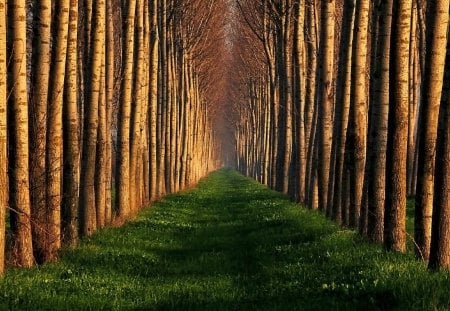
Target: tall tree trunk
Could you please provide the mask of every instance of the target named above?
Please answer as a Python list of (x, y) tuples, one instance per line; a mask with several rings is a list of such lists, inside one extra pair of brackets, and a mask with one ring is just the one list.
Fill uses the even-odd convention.
[(318, 153), (319, 157), (318, 162), (318, 183), (319, 199), (318, 206), (321, 211), (326, 211), (327, 207), (327, 198), (329, 177), (332, 133), (333, 121), (334, 87), (334, 47), (335, 43), (334, 36), (335, 14), (335, 0), (322, 1), (320, 41), (319, 70), (320, 84), (319, 88), (317, 132)]
[(65, 93), (65, 97), (63, 105), (63, 176), (62, 221), (62, 238), (64, 244), (72, 246), (76, 245), (78, 238), (79, 189), (80, 167), (79, 125), (78, 112), (78, 88), (77, 59), (78, 38), (77, 34), (78, 24), (78, 0), (70, 0), (70, 21), (69, 28), (66, 66)]
[(97, 144), (98, 118), (98, 108), (100, 97), (101, 80), (105, 37), (104, 25), (105, 21), (105, 0), (96, 0), (93, 20), (94, 26), (92, 32), (93, 37), (91, 46), (92, 50), (90, 64), (90, 69), (86, 80), (88, 84), (86, 88), (87, 92), (87, 98), (85, 106), (83, 145), (81, 164), (81, 190), (80, 197), (81, 219), (80, 224), (82, 235), (89, 236), (96, 232), (97, 226), (95, 199), (95, 179)]
[(347, 139), (351, 151), (350, 184), (350, 226), (354, 227), (358, 226), (359, 222), (363, 192), (364, 175), (365, 171), (366, 147), (368, 99), (366, 74), (367, 76), (367, 59), (368, 27), (370, 3), (368, 0), (357, 0), (355, 14), (355, 28), (352, 58), (352, 74), (351, 76), (352, 90), (349, 123), (349, 129)]
[(29, 146), (28, 121), (27, 66), (26, 33), (26, 0), (8, 0), (9, 32), (11, 36), (11, 56), (11, 84), (9, 88), (12, 93), (10, 108), (8, 112), (8, 118), (10, 126), (9, 138), (9, 142), (11, 150), (9, 168), (9, 181), (11, 217), (11, 227), (13, 234), (13, 260), (17, 265), (27, 267), (32, 266), (34, 262), (33, 253), (30, 212)]
[(0, 2), (0, 275), (3, 275), (5, 264), (5, 246), (6, 242), (5, 229), (6, 231), (5, 224), (6, 211), (8, 207), (8, 167), (7, 144), (7, 53), (7, 48), (6, 13), (6, 0)]
[(409, 90), (408, 86), (409, 54), (409, 39), (411, 18), (411, 11), (412, 5), (411, 0), (399, 0), (394, 2), (393, 7), (393, 17), (391, 43), (390, 84), (392, 88), (390, 91), (390, 99), (388, 129), (386, 176), (386, 195), (384, 233), (384, 244), (387, 250), (404, 252), (406, 247), (406, 234), (405, 230), (406, 212), (406, 169), (408, 122), (408, 106)]
[(123, 45), (124, 54), (122, 59), (123, 67), (120, 102), (119, 106), (117, 143), (118, 145), (116, 174), (116, 207), (120, 217), (127, 218), (130, 212), (130, 132), (132, 93), (133, 89), (134, 45), (134, 39), (136, 0), (130, 0), (126, 2), (126, 20), (125, 37)]
[(427, 37), (426, 60), (426, 65), (423, 80), (420, 110), (418, 174), (415, 213), (415, 240), (419, 249), (416, 250), (416, 255), (427, 261), (429, 256), (431, 235), (431, 226), (433, 203), (434, 166), (435, 162), (437, 128), (438, 124), (439, 107), (441, 98), (445, 63), (449, 14), (449, 0), (437, 0), (428, 2), (427, 15), (427, 28), (426, 33)]
[(383, 233), (386, 172), (386, 149), (388, 130), (389, 96), (390, 49), (392, 16), (392, 10), (393, 0), (388, 1), (381, 1), (379, 26), (377, 45), (376, 50), (378, 62), (373, 70), (375, 76), (374, 83), (374, 95), (371, 99), (370, 132), (368, 144), (368, 169), (366, 179), (368, 186), (368, 238), (372, 241), (381, 243), (383, 240)]
[(49, 100), (48, 96), (51, 58), (50, 54), (52, 14), (52, 0), (40, 0), (38, 4), (38, 12), (34, 18), (36, 23), (37, 31), (33, 41), (32, 73), (34, 86), (30, 100), (29, 112), (30, 116), (30, 178), (33, 182), (31, 185), (31, 206), (33, 242), (34, 254), (38, 263), (42, 263), (46, 256), (45, 254), (48, 247), (47, 222), (47, 208), (46, 193), (47, 189), (46, 170), (47, 114), (48, 104)]
[(346, 1), (343, 14), (342, 31), (340, 39), (339, 56), (335, 112), (335, 118), (333, 130), (333, 137), (330, 168), (330, 178), (334, 178), (334, 183), (330, 182), (330, 186), (328, 192), (328, 204), (327, 209), (332, 209), (331, 216), (337, 223), (342, 223), (342, 198), (343, 186), (344, 164), (344, 159), (349, 113), (351, 90), (351, 68), (353, 36), (355, 1), (352, 1)]
[(150, 9), (151, 15), (151, 49), (150, 72), (150, 92), (149, 122), (150, 130), (149, 128), (150, 136), (150, 182), (151, 192), (150, 196), (151, 200), (155, 200), (158, 194), (157, 189), (157, 127), (156, 123), (157, 117), (158, 89), (157, 90), (158, 84), (159, 51), (158, 34), (158, 0), (152, 0)]
[[(434, 197), (432, 219), (432, 227), (431, 244), (428, 267), (436, 271), (441, 268), (450, 269), (450, 254), (449, 250), (450, 240), (450, 225), (449, 221), (450, 217), (450, 95), (450, 40), (447, 40), (445, 72), (443, 87), (442, 98), (439, 115), (439, 127), (437, 137), (434, 189)], [(441, 4), (447, 1), (436, 1)], [(448, 9), (448, 4), (443, 10)]]
[(48, 109), (47, 152), (47, 212), (47, 248), (43, 254), (43, 261), (56, 260), (58, 250), (61, 246), (61, 201), (62, 195), (61, 191), (63, 160), (63, 134), (62, 130), (63, 110), (63, 95), (66, 72), (66, 62), (68, 39), (69, 18), (70, 0), (61, 0), (58, 5), (57, 16), (58, 16), (55, 41), (55, 47), (53, 57), (51, 76), (50, 100)]

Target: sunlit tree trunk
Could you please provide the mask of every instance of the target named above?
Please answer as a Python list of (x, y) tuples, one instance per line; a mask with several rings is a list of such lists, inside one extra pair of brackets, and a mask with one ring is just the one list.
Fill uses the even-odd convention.
[(156, 123), (157, 117), (157, 113), (158, 93), (157, 89), (158, 83), (159, 52), (158, 45), (159, 47), (158, 39), (158, 0), (153, 0), (151, 3), (152, 5), (150, 9), (151, 13), (151, 48), (150, 71), (150, 92), (149, 114), (150, 150), (150, 182), (151, 192), (150, 196), (151, 200), (155, 200), (158, 194), (157, 189), (157, 127)]
[(347, 142), (351, 151), (350, 184), (350, 226), (354, 227), (358, 226), (360, 217), (361, 206), (363, 194), (363, 187), (365, 167), (366, 147), (368, 99), (367, 88), (367, 61), (368, 27), (370, 2), (367, 0), (357, 0), (355, 12), (355, 28), (352, 58), (351, 90), (351, 101)]
[(381, 2), (378, 37), (376, 50), (378, 62), (373, 70), (376, 76), (374, 80), (374, 93), (371, 105), (371, 112), (370, 133), (368, 137), (368, 153), (367, 157), (368, 161), (367, 181), (368, 185), (368, 229), (367, 236), (372, 241), (381, 243), (383, 240), (383, 232), (386, 172), (386, 149), (388, 130), (389, 94), (390, 51), (391, 33), (392, 11), (393, 0)]
[(399, 0), (394, 2), (393, 7), (393, 17), (391, 43), (390, 84), (391, 86), (390, 97), (388, 131), (386, 173), (386, 195), (384, 233), (384, 244), (387, 250), (397, 251), (401, 252), (405, 251), (406, 241), (405, 223), (406, 219), (406, 171), (408, 120), (408, 110), (409, 88), (408, 78), (409, 62), (409, 40), (411, 17), (411, 11), (412, 5), (411, 0)]
[(130, 152), (129, 185), (130, 192), (129, 199), (129, 207), (132, 214), (136, 213), (139, 207), (138, 192), (139, 187), (138, 176), (138, 166), (140, 154), (139, 154), (141, 134), (140, 132), (141, 112), (143, 102), (144, 80), (144, 44), (143, 46), (144, 32), (143, 1), (137, 0), (136, 3), (136, 27), (135, 31), (136, 49), (135, 65), (134, 70), (134, 79), (133, 104), (131, 108), (130, 144)]
[(78, 14), (78, 0), (70, 0), (70, 16), (66, 65), (65, 96), (63, 106), (63, 181), (62, 216), (62, 238), (64, 244), (72, 246), (76, 245), (78, 238), (79, 187), (80, 167), (79, 124), (77, 99), (78, 93), (77, 68)]
[(134, 49), (135, 43), (134, 39), (136, 0), (130, 0), (126, 2), (126, 26), (124, 31), (123, 52), (122, 62), (123, 66), (120, 101), (119, 106), (117, 143), (118, 145), (116, 173), (116, 207), (120, 217), (127, 218), (130, 212), (130, 129), (132, 102), (134, 63)]
[(317, 138), (318, 154), (318, 182), (319, 200), (318, 204), (319, 209), (325, 212), (327, 208), (327, 197), (329, 177), (332, 133), (333, 120), (334, 88), (334, 48), (335, 42), (334, 38), (335, 22), (335, 0), (322, 1), (321, 16), (320, 47), (319, 62), (318, 64), (320, 73), (319, 75), (320, 79), (319, 83), (318, 100)]
[(49, 98), (49, 86), (51, 55), (50, 54), (52, 14), (52, 0), (40, 0), (37, 5), (37, 11), (34, 17), (37, 30), (33, 40), (32, 73), (32, 80), (33, 86), (29, 109), (30, 121), (30, 179), (34, 182), (30, 185), (31, 195), (31, 207), (33, 242), (34, 254), (37, 261), (41, 263), (45, 260), (45, 256), (46, 251), (49, 246), (49, 238), (47, 234), (47, 225), (48, 221), (47, 216), (47, 202), (46, 193), (47, 189), (46, 170), (47, 113)]
[(66, 72), (66, 62), (68, 39), (69, 18), (70, 0), (64, 0), (59, 2), (57, 13), (57, 26), (55, 33), (53, 59), (51, 74), (50, 100), (48, 108), (47, 153), (47, 208), (46, 206), (48, 245), (42, 259), (47, 261), (56, 259), (58, 250), (61, 246), (61, 213), (62, 195), (61, 191), (63, 160), (63, 134), (62, 127), (63, 117), (64, 87)]
[[(102, 63), (100, 79), (100, 86), (98, 104), (98, 117), (97, 138), (96, 155), (95, 178), (95, 199), (96, 217), (97, 229), (103, 228), (105, 225), (106, 203), (106, 197), (109, 195), (106, 191), (106, 183), (109, 183), (106, 179), (106, 172), (110, 169), (106, 166), (107, 162), (107, 154), (106, 149), (107, 139), (107, 116), (105, 83), (106, 83), (105, 74), (106, 67), (104, 57)], [(106, 48), (102, 51), (106, 56)]]
[(95, 185), (96, 155), (98, 123), (98, 108), (100, 97), (101, 80), (105, 37), (104, 27), (105, 19), (105, 0), (96, 0), (93, 19), (94, 25), (92, 31), (92, 37), (90, 67), (86, 81), (88, 83), (86, 89), (87, 90), (85, 108), (83, 143), (81, 166), (80, 206), (81, 210), (80, 223), (81, 233), (86, 236), (92, 235), (97, 230), (97, 221), (96, 217), (97, 211), (95, 204)]
[(347, 131), (349, 113), (351, 89), (351, 68), (354, 20), (355, 0), (347, 1), (343, 11), (342, 30), (340, 38), (339, 57), (337, 80), (335, 115), (333, 131), (333, 137), (330, 167), (330, 178), (334, 178), (334, 184), (330, 183), (328, 195), (327, 209), (331, 211), (331, 215), (332, 219), (339, 223), (342, 223), (342, 200), (343, 184), (345, 147)]
[(34, 264), (30, 215), (29, 157), (28, 111), (27, 77), (26, 28), (26, 0), (8, 0), (8, 14), (10, 18), (8, 24), (11, 41), (11, 52), (10, 56), (11, 60), (11, 83), (9, 88), (12, 93), (8, 115), (10, 132), (8, 133), (10, 147), (12, 151), (9, 157), (9, 185), (10, 197), (9, 201), (11, 210), (11, 227), (13, 234), (13, 262), (20, 266), (29, 267)]

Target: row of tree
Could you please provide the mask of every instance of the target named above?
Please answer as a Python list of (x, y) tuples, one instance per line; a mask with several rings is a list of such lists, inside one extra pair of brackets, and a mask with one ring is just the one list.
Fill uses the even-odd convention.
[[(104, 226), (126, 220), (151, 201), (188, 186), (220, 164), (210, 100), (213, 90), (208, 77), (214, 62), (210, 46), (199, 39), (208, 37), (211, 27), (220, 28), (216, 17), (221, 9), (219, 1), (183, 0), (130, 0), (124, 1), (110, 0), (2, 0), (0, 6), (0, 271), (4, 270), (5, 259), (16, 265), (27, 266), (55, 259), (61, 246), (74, 246), (81, 236), (89, 236)], [(220, 35), (220, 31), (215, 31), (214, 36)]]
[(313, 208), (317, 208), (340, 224), (356, 228), (370, 240), (384, 244), (388, 250), (405, 252), (406, 238), (405, 226), (407, 197), (415, 195), (415, 240), (417, 257), (429, 262), (431, 268), (450, 267), (450, 205), (449, 150), (450, 128), (449, 110), (450, 66), (448, 31), (449, 21), (449, 0), (389, 0), (385, 1), (351, 0), (316, 1), (312, 0), (235, 0), (235, 12), (238, 31), (234, 34), (235, 65), (242, 69), (234, 81), (236, 87), (233, 93), (237, 165), (241, 171)]

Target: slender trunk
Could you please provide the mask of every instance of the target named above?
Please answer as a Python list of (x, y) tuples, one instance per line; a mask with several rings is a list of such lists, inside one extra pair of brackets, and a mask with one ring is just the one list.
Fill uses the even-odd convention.
[(10, 197), (9, 202), (11, 210), (11, 227), (13, 234), (13, 262), (19, 266), (28, 267), (34, 264), (30, 215), (29, 156), (28, 111), (27, 76), (26, 29), (26, 0), (8, 0), (9, 30), (11, 37), (11, 56), (11, 84), (9, 88), (12, 93), (11, 102), (8, 112), (9, 128), (9, 142), (12, 152), (9, 156), (9, 185)]
[(7, 48), (6, 11), (6, 0), (0, 2), (0, 275), (4, 274), (5, 260), (5, 246), (6, 242), (5, 229), (6, 231), (5, 224), (6, 211), (8, 207), (8, 167), (7, 144), (7, 54)]
[(78, 0), (71, 0), (70, 5), (70, 20), (68, 36), (67, 58), (66, 63), (65, 96), (63, 106), (63, 176), (62, 221), (62, 238), (64, 244), (72, 246), (76, 245), (78, 238), (79, 187), (80, 167), (79, 124), (77, 98), (78, 94), (77, 67), (77, 45), (78, 11)]
[(56, 259), (58, 250), (61, 246), (61, 207), (62, 195), (61, 191), (63, 160), (63, 137), (62, 124), (63, 120), (64, 88), (66, 73), (66, 63), (68, 40), (69, 18), (70, 0), (59, 1), (57, 14), (58, 18), (55, 41), (55, 50), (53, 55), (52, 74), (52, 78), (50, 92), (50, 100), (48, 109), (47, 152), (47, 212), (47, 241), (48, 245), (42, 259), (47, 261)]
[(366, 179), (368, 183), (368, 238), (372, 241), (381, 243), (383, 240), (383, 234), (384, 212), (386, 173), (386, 150), (388, 130), (389, 96), (390, 49), (392, 16), (392, 9), (393, 1), (381, 2), (381, 14), (379, 24), (379, 35), (377, 49), (377, 58), (379, 60), (374, 71), (377, 78), (374, 81), (374, 93), (371, 106), (371, 122), (369, 139), (368, 143), (369, 147), (368, 158), (368, 170)]
[(387, 151), (386, 176), (386, 195), (384, 232), (384, 244), (386, 249), (394, 251), (404, 252), (406, 247), (406, 234), (405, 230), (406, 214), (406, 162), (408, 121), (408, 97), (409, 93), (408, 84), (409, 54), (409, 37), (411, 24), (411, 0), (400, 0), (393, 3), (393, 17), (391, 43), (390, 82), (392, 86), (390, 93)]
[(444, 74), (449, 13), (449, 0), (437, 0), (429, 2), (427, 13), (427, 41), (426, 64), (421, 93), (419, 143), (418, 174), (415, 213), (415, 240), (419, 248), (416, 251), (416, 255), (424, 260), (428, 260), (431, 237), (431, 227), (433, 204), (433, 191), (435, 167), (436, 142), (438, 122), (439, 108), (441, 98)]
[(126, 22), (125, 37), (123, 45), (124, 54), (122, 59), (123, 73), (123, 77), (121, 87), (121, 93), (119, 106), (117, 143), (118, 145), (116, 173), (116, 206), (119, 217), (127, 218), (130, 212), (130, 133), (132, 93), (133, 89), (134, 43), (135, 16), (136, 4), (136, 0), (130, 0), (126, 2)]

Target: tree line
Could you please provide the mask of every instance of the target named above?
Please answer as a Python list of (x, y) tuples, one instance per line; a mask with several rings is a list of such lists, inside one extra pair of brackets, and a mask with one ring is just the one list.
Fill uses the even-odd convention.
[(317, 1), (312, 0), (236, 0), (234, 7), (236, 30), (233, 36), (234, 64), (243, 70), (234, 78), (233, 111), (237, 168), (244, 173), (314, 209), (319, 209), (338, 223), (358, 230), (361, 235), (374, 242), (383, 243), (386, 250), (405, 252), (407, 236), (405, 226), (407, 197), (415, 197), (414, 236), (417, 257), (427, 262), (431, 269), (450, 268), (450, 225), (448, 221), (450, 210), (449, 190), (450, 146), (449, 92), (450, 88), (449, 0), (401, 0), (394, 1), (344, 0)]
[(209, 76), (214, 67), (214, 41), (208, 37), (221, 37), (220, 2), (195, 0), (129, 0), (125, 1), (111, 0), (2, 0), (0, 7), (0, 273), (7, 263), (26, 267), (56, 259), (58, 250), (63, 246), (75, 246), (81, 237), (91, 235), (100, 228), (125, 221), (150, 202), (164, 195), (187, 187), (221, 165), (213, 115), (214, 91)]

